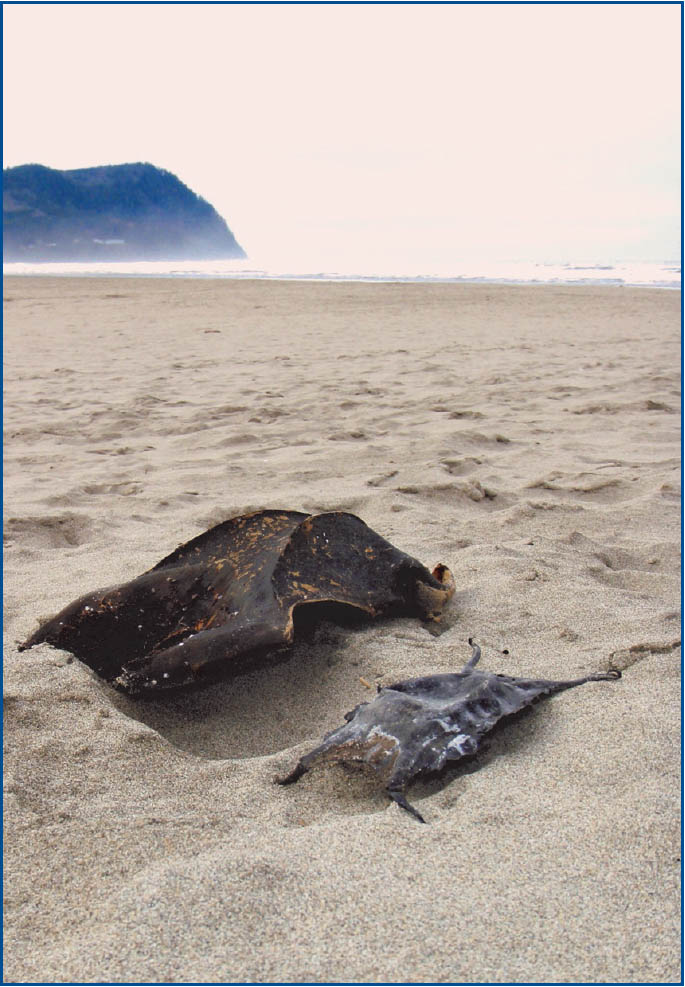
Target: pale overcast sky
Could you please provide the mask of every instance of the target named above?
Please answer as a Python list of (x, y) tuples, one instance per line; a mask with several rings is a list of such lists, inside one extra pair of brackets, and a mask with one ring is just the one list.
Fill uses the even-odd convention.
[(322, 268), (359, 257), (398, 267), (440, 259), (537, 260), (667, 260), (679, 257), (680, 7), (676, 4), (339, 5), (4, 4), (4, 166), (35, 162), (62, 169), (146, 160), (173, 172), (218, 209), (252, 258), (302, 257)]

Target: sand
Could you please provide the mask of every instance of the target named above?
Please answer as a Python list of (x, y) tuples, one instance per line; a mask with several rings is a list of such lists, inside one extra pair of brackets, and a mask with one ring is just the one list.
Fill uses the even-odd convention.
[[(679, 293), (647, 289), (140, 279), (7, 278), (5, 282), (5, 981), (155, 982), (634, 982), (679, 980), (680, 638), (679, 607)], [(261, 507), (353, 511), (394, 544), (430, 565), (444, 561), (456, 575), (457, 591), (439, 637), (408, 617), (348, 629), (325, 623), (283, 664), (165, 702), (138, 702), (115, 692), (72, 656), (45, 645), (20, 654), (15, 647), (43, 620), (86, 591), (132, 578), (214, 522)], [(427, 825), (402, 812), (362, 773), (330, 765), (283, 789), (272, 782), (381, 683), (458, 668), (469, 655), (469, 635), (483, 646), (483, 667), (513, 675), (567, 678), (617, 666), (622, 680), (592, 683), (549, 699), (495, 734), (476, 771), (455, 770), (409, 789)]]

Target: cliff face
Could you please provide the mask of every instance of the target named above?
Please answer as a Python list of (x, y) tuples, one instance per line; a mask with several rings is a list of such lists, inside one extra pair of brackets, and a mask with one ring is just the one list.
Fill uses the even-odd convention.
[(210, 204), (194, 193), (171, 173), (149, 164), (140, 163), (61, 171), (34, 164), (25, 165), (3, 170), (3, 261), (39, 261), (162, 260), (240, 258), (246, 256), (225, 222)]

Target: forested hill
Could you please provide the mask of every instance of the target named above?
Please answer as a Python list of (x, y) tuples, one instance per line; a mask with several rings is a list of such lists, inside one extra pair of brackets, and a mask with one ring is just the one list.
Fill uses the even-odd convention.
[(161, 260), (239, 258), (245, 255), (226, 223), (211, 205), (192, 191), (170, 172), (146, 163), (138, 163), (62, 171), (35, 164), (23, 165), (3, 170), (3, 258), (4, 262), (29, 261)]

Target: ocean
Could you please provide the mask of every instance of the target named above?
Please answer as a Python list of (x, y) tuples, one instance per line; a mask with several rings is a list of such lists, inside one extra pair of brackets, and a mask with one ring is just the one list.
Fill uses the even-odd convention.
[(375, 263), (328, 265), (322, 270), (310, 262), (278, 261), (258, 262), (253, 259), (235, 260), (109, 262), (85, 263), (3, 263), (3, 275), (29, 275), (121, 277), (168, 277), (385, 282), (474, 283), (545, 285), (592, 285), (638, 286), (677, 289), (681, 287), (681, 262), (627, 262), (605, 263), (576, 262), (558, 263), (508, 262), (459, 262), (432, 264), (428, 268), (406, 265), (407, 269)]

